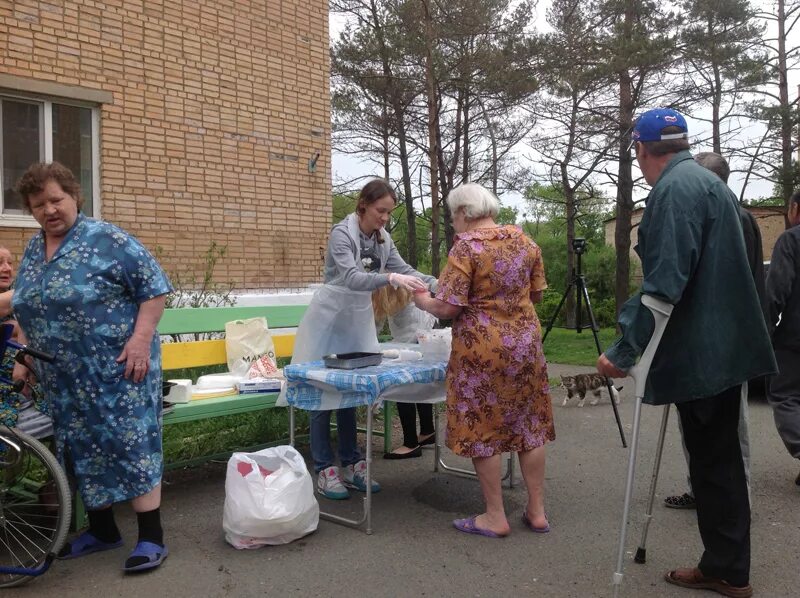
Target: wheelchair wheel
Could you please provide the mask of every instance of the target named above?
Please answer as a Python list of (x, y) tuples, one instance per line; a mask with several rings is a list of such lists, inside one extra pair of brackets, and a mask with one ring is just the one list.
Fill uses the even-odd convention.
[(40, 442), (29, 435), (0, 426), (0, 588), (19, 585), (31, 579), (31, 574), (11, 573), (8, 569), (24, 569), (45, 571), (51, 559), (63, 546), (68, 531), (71, 515), (71, 495), (67, 478), (53, 454)]

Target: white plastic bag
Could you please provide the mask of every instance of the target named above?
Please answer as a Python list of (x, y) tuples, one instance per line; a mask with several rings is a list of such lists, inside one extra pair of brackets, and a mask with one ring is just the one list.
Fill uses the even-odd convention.
[(402, 310), (388, 318), (390, 331), (393, 341), (405, 343), (413, 343), (417, 342), (416, 334), (418, 330), (431, 330), (437, 321), (437, 318), (428, 312), (418, 309), (412, 302)]
[(223, 526), (226, 541), (237, 549), (257, 548), (264, 545), (287, 544), (316, 530), (319, 522), (319, 506), (315, 497), (312, 480), (301, 455), (292, 446), (279, 446), (252, 453), (234, 453), (228, 461), (226, 480), (226, 494), (223, 513)]
[(269, 330), (266, 318), (261, 317), (227, 322), (225, 326), (225, 337), (227, 361), (229, 371), (239, 377), (269, 377), (277, 372), (274, 343)]

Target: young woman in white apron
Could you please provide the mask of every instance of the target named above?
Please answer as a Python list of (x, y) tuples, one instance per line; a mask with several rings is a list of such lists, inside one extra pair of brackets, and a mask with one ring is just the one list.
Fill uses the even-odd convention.
[[(388, 284), (413, 291), (427, 289), (436, 283), (436, 279), (416, 271), (403, 260), (384, 228), (396, 203), (396, 195), (387, 182), (380, 178), (368, 183), (360, 192), (356, 211), (331, 229), (325, 261), (324, 284), (315, 294), (298, 328), (292, 363), (302, 363), (318, 360), (330, 353), (378, 352), (378, 344), (371, 299), (372, 291)], [(330, 440), (330, 411), (316, 411), (311, 414), (311, 449), (318, 478), (317, 486), (320, 494), (331, 499), (349, 498), (347, 487), (366, 492), (365, 478), (366, 466), (357, 445), (356, 416), (354, 408), (337, 410), (338, 450), (342, 471), (335, 466)], [(378, 492), (381, 486), (373, 479), (371, 492)]]

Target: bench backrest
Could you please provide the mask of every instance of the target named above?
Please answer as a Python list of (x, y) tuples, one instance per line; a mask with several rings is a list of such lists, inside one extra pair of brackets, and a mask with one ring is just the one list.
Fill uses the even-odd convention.
[[(161, 335), (224, 332), (226, 323), (231, 321), (259, 317), (265, 317), (271, 330), (277, 357), (291, 357), (294, 346), (294, 331), (274, 331), (277, 329), (296, 328), (307, 308), (307, 305), (279, 305), (275, 306), (241, 307), (182, 308), (166, 309), (157, 328)], [(226, 363), (225, 339), (165, 343), (162, 346), (162, 368), (167, 370), (214, 365)]]

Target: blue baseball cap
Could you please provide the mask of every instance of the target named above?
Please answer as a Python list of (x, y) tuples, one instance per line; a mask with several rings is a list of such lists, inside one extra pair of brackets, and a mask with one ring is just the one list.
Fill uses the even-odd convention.
[[(667, 108), (660, 108), (647, 111), (641, 114), (635, 121), (631, 136), (632, 141), (647, 142), (688, 138), (688, 127), (685, 119), (681, 114), (674, 110)], [(668, 127), (679, 127), (683, 131), (675, 133), (662, 134), (663, 129)]]

